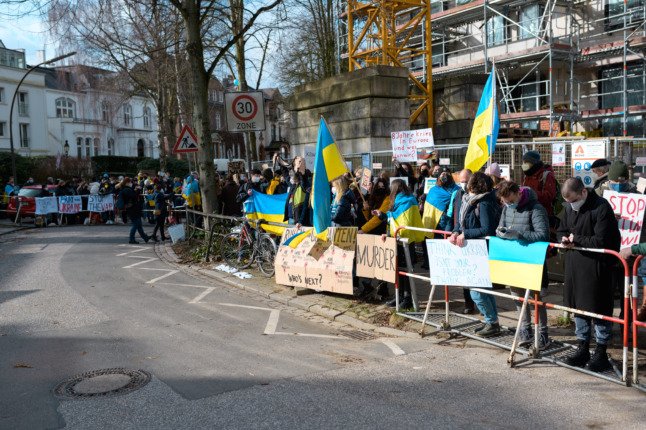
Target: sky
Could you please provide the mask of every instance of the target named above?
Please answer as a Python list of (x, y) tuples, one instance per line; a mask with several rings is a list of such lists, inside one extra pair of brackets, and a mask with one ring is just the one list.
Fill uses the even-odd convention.
[(45, 49), (47, 58), (53, 58), (56, 54), (55, 45), (50, 42), (47, 34), (46, 27), (39, 16), (35, 15), (9, 19), (5, 16), (0, 16), (0, 39), (8, 49), (25, 49), (27, 64), (37, 64), (37, 51)]

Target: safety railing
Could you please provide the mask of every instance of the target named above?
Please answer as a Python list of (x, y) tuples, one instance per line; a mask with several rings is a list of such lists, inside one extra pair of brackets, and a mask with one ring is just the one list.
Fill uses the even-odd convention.
[[(631, 289), (630, 269), (628, 263), (615, 250), (563, 246), (565, 245), (551, 243), (548, 247), (568, 251), (577, 251), (610, 255), (617, 258), (624, 270), (623, 318), (619, 318), (541, 301), (537, 292), (530, 298), (530, 290), (526, 290), (525, 297), (519, 297), (487, 289), (477, 288), (468, 288), (480, 293), (508, 299), (522, 303), (522, 308), (519, 315), (523, 315), (527, 305), (534, 305), (534, 347), (528, 352), (533, 361), (547, 361), (611, 381), (629, 385), (628, 368), (629, 331), (630, 327), (629, 316)], [(549, 309), (565, 311), (573, 314), (616, 323), (622, 326), (622, 363), (620, 375), (620, 381), (608, 374), (593, 372), (587, 369), (569, 366), (561, 360), (547, 358), (548, 353), (552, 355), (572, 348), (569, 344), (556, 345), (547, 352), (541, 353), (538, 343), (539, 334), (538, 308), (542, 306)], [(461, 330), (452, 328), (450, 322), (450, 305), (449, 286), (444, 286), (444, 320), (439, 327), (444, 330), (450, 330), (470, 338), (510, 350), (508, 362), (511, 367), (517, 364), (514, 360), (518, 347), (518, 339), (522, 317), (518, 322), (511, 346), (504, 345), (490, 339), (481, 337)], [(419, 334), (424, 335), (424, 329), (428, 322), (429, 314), (436, 286), (432, 284), (430, 276), (426, 276), (401, 270), (398, 268), (395, 286), (396, 310), (398, 314), (407, 317), (411, 316), (399, 311), (399, 276), (405, 276), (411, 279), (418, 279), (431, 283), (431, 289), (425, 312), (422, 318), (410, 318), (423, 323)], [(440, 235), (446, 238), (452, 232), (405, 226), (400, 226), (395, 233), (395, 237), (399, 242), (401, 232), (405, 230), (424, 232), (430, 234)], [(411, 294), (415, 300), (416, 292), (411, 282)], [(408, 260), (409, 270), (413, 267)], [(413, 306), (417, 312), (416, 300)], [(633, 342), (636, 342), (636, 336), (633, 336)]]
[[(646, 328), (646, 322), (637, 321), (638, 311), (640, 307), (638, 303), (639, 289), (639, 277), (638, 270), (643, 257), (644, 256), (637, 256), (633, 265), (633, 278), (631, 296), (632, 337), (633, 367), (632, 383), (637, 388), (643, 391), (646, 391), (646, 385), (642, 385), (639, 381), (638, 369), (638, 360), (639, 356), (638, 343), (638, 328)], [(644, 294), (646, 294), (646, 284), (644, 287)], [(624, 313), (627, 314), (626, 308), (624, 308)]]

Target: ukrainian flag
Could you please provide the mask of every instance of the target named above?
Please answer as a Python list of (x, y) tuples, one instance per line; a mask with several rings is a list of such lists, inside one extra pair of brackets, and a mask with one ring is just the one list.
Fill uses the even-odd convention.
[(326, 229), (331, 226), (331, 203), (330, 182), (345, 174), (348, 170), (343, 158), (331, 134), (323, 117), (321, 116), (314, 164), (312, 193), (311, 198), (313, 213), (313, 221), (314, 233), (320, 238), (327, 240)]
[[(397, 228), (404, 226), (422, 228), (423, 226), (418, 204), (416, 198), (412, 195), (407, 195), (400, 193), (396, 195), (394, 204), (392, 210), (387, 213), (390, 227), (390, 233), (393, 238)], [(409, 230), (403, 230), (398, 237), (407, 238), (412, 242), (423, 242), (425, 239), (425, 232)]]
[(476, 115), (473, 126), (465, 161), (465, 168), (475, 172), (479, 170), (487, 161), (494, 152), (498, 135), (500, 124), (496, 99), (496, 87), (495, 66), (485, 85)]
[[(284, 221), (284, 213), (288, 194), (268, 195), (253, 190), (252, 194), (245, 202), (245, 209), (246, 217), (250, 220), (255, 220), (262, 219), (269, 222), (281, 223), (287, 225)], [(278, 235), (283, 235), (284, 227), (268, 225), (262, 225), (262, 229), (268, 232)]]
[[(452, 190), (448, 190), (443, 187), (437, 186), (432, 188), (427, 195), (424, 205), (424, 210), (422, 218), (423, 228), (436, 229), (444, 213), (450, 210), (450, 205), (453, 195), (459, 188), (457, 184)], [(429, 237), (433, 237), (432, 233)]]
[(312, 229), (307, 229), (307, 230), (300, 232), (297, 233), (291, 236), (285, 240), (282, 244), (282, 245), (289, 246), (294, 249), (297, 248), (300, 243), (310, 234)]
[(492, 282), (536, 291), (540, 291), (542, 283), (543, 267), (545, 261), (547, 248), (549, 244), (546, 242), (526, 243), (514, 240), (506, 240), (495, 237), (489, 239), (489, 260), (491, 280)]

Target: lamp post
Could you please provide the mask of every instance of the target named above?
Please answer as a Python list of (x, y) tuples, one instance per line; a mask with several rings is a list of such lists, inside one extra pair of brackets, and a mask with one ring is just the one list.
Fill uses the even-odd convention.
[(41, 66), (48, 65), (61, 60), (67, 58), (76, 54), (76, 52), (72, 52), (65, 54), (43, 62), (29, 68), (19, 82), (15, 90), (12, 98), (12, 102), (10, 108), (9, 123), (10, 145), (11, 158), (12, 170), (12, 174), (14, 178), (14, 184), (17, 184), (18, 182), (15, 159), (15, 153), (13, 137), (13, 111), (17, 95), (20, 87), (26, 78), (32, 71)]

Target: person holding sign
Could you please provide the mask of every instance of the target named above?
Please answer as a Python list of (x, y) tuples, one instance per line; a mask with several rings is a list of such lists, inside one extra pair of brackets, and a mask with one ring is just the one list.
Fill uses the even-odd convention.
[[(512, 181), (504, 181), (499, 184), (498, 196), (504, 204), (498, 228), (496, 230), (496, 236), (508, 240), (519, 240), (526, 243), (543, 242), (549, 242), (549, 219), (546, 211), (539, 203), (535, 192), (529, 188), (520, 186)], [(532, 343), (531, 316), (531, 309), (527, 305), (525, 314), (521, 315), (521, 330), (519, 334), (519, 346), (524, 346)], [(545, 349), (549, 344), (547, 310), (542, 305), (539, 309), (539, 322), (540, 328), (539, 349)], [(543, 265), (543, 271), (540, 295), (541, 300), (547, 292), (548, 281), (547, 265)], [(511, 287), (511, 295), (518, 297), (524, 297), (525, 289)], [(522, 307), (519, 302), (515, 302), (517, 310), (520, 311)]]
[[(481, 172), (476, 172), (469, 181), (467, 187), (468, 194), (464, 195), (458, 219), (458, 224), (454, 226), (453, 234), (448, 239), (452, 244), (462, 247), (467, 239), (477, 239), (495, 235), (500, 217), (500, 210), (491, 178)], [(470, 289), (471, 297), (484, 317), (485, 324), (477, 329), (476, 333), (482, 337), (491, 337), (500, 333), (500, 329), (495, 298), (493, 295), (485, 294)]]
[[(620, 231), (610, 203), (596, 194), (593, 190), (586, 189), (580, 178), (570, 178), (563, 184), (561, 192), (564, 199), (567, 203), (561, 217), (561, 221), (557, 231), (557, 239), (567, 247), (578, 247), (604, 249), (619, 251), (621, 242)], [(612, 315), (614, 306), (613, 299), (612, 268), (615, 262), (612, 256), (575, 250), (570, 250), (565, 253), (564, 304), (569, 307), (604, 315)], [(600, 372), (612, 368), (605, 351), (612, 335), (612, 323), (604, 320), (575, 315), (575, 333), (580, 345), (577, 352), (566, 360), (567, 365), (579, 367), (587, 366), (590, 371)], [(593, 321), (595, 328), (596, 347), (592, 358), (589, 351)]]

